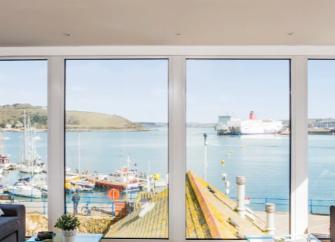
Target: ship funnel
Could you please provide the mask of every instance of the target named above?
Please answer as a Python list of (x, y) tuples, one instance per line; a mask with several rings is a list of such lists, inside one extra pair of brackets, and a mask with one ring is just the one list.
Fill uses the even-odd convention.
[(251, 120), (255, 120), (256, 118), (255, 112), (253, 111), (252, 110), (249, 114), (249, 119)]
[(237, 210), (241, 217), (244, 217), (246, 213), (245, 198), (245, 188), (246, 178), (243, 176), (238, 176), (236, 177), (237, 191), (237, 200), (238, 204), (237, 206)]

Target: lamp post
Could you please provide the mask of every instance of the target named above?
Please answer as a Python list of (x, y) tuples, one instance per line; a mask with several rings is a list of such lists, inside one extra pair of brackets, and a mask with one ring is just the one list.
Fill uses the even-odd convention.
[(266, 230), (268, 234), (273, 235), (275, 231), (275, 204), (273, 203), (267, 203), (265, 204), (266, 218)]
[(238, 201), (237, 210), (241, 217), (245, 217), (246, 212), (245, 201), (245, 188), (246, 178), (243, 176), (238, 176), (236, 177), (237, 191), (237, 199)]
[(208, 147), (207, 134), (205, 133), (203, 134), (204, 140), (204, 178), (206, 182), (207, 180), (207, 173), (208, 163), (207, 159)]
[(224, 183), (225, 189), (225, 194), (228, 195), (229, 195), (230, 189), (230, 183), (228, 179), (228, 175), (226, 173), (222, 173), (222, 179)]

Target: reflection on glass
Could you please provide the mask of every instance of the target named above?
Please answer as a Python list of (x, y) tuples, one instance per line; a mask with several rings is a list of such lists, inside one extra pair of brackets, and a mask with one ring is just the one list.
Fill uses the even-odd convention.
[(34, 234), (38, 231), (47, 230), (47, 153), (47, 62), (45, 61), (33, 60), (35, 61), (0, 61), (0, 172), (0, 204), (8, 203), (23, 204), (26, 208), (26, 235), (30, 235)]
[(187, 161), (186, 188), (186, 235), (188, 239), (231, 239), (270, 234), (287, 234), (289, 221), (289, 166), (290, 162), (289, 93), (289, 60), (188, 60), (187, 65)]
[(66, 179), (65, 183), (67, 212), (76, 214), (79, 218), (81, 223), (79, 231), (87, 233), (103, 233), (106, 237), (121, 238), (168, 238), (168, 202), (167, 179), (168, 165), (167, 106), (168, 62), (164, 60), (67, 60), (66, 65)]
[(331, 205), (334, 205), (335, 195), (334, 187), (335, 183), (335, 167), (334, 163), (335, 151), (335, 121), (335, 114), (333, 108), (335, 101), (333, 90), (335, 74), (335, 60), (311, 60), (308, 65), (309, 73), (308, 77), (309, 85), (309, 98), (308, 102), (309, 106), (309, 118), (308, 122), (309, 144), (309, 210), (310, 214), (309, 219), (309, 232), (320, 234), (329, 234), (329, 209)]

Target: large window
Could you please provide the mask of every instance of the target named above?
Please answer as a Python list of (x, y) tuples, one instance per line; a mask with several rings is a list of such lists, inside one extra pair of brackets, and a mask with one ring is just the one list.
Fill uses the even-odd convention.
[(0, 203), (12, 203), (25, 205), (26, 209), (26, 234), (31, 235), (41, 230), (47, 230), (47, 163), (47, 61), (41, 60), (25, 60), (19, 61), (14, 60), (10, 61), (0, 61), (0, 168)]
[(168, 60), (67, 60), (66, 65), (66, 175), (65, 183), (66, 199), (66, 211), (77, 215), (81, 223), (79, 231), (87, 233), (104, 233), (105, 237), (148, 238), (168, 238), (168, 230), (168, 115), (167, 109), (168, 97)]
[(186, 186), (186, 235), (188, 239), (222, 239), (245, 238), (249, 236), (268, 234), (287, 234), (289, 222), (290, 126), (290, 61), (286, 60), (187, 60), (187, 163)]
[[(24, 204), (26, 208), (26, 227), (28, 237), (42, 230), (51, 230), (58, 216), (65, 212), (77, 215), (81, 223), (79, 233), (103, 233), (106, 238), (168, 239), (174, 240), (193, 239), (240, 239), (271, 234), (279, 237), (291, 233), (301, 234), (307, 231), (320, 234), (329, 234), (329, 207), (334, 204), (335, 167), (333, 163), (334, 152), (335, 116), (332, 112), (333, 105), (332, 84), (335, 78), (335, 60), (308, 60), (302, 56), (293, 56), (286, 59), (210, 59), (190, 59), (180, 56), (170, 56), (171, 59), (142, 57), (137, 59), (66, 59), (54, 56), (48, 60), (0, 60), (0, 203)], [(51, 179), (49, 188), (47, 182), (48, 172), (54, 177), (63, 177), (65, 171), (64, 183)], [(58, 117), (48, 122), (47, 112)], [(306, 67), (308, 67), (308, 93), (306, 87)], [(307, 105), (308, 94), (308, 120), (304, 117)], [(171, 122), (168, 128), (168, 109)], [(48, 144), (48, 125), (51, 130)], [(290, 64), (292, 64), (292, 81), (290, 75)], [(47, 98), (51, 102), (47, 108)], [(168, 150), (168, 142), (173, 145)]]
[(310, 214), (309, 219), (309, 231), (314, 233), (325, 234), (329, 234), (329, 207), (334, 204), (335, 196), (335, 167), (334, 163), (335, 151), (335, 112), (334, 108), (335, 102), (334, 94), (335, 74), (335, 60), (310, 60), (308, 64), (309, 72), (308, 78), (309, 88), (309, 118), (308, 122), (309, 140), (309, 210)]

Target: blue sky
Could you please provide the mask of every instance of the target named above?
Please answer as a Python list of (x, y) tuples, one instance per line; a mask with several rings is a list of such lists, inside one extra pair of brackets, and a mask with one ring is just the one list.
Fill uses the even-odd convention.
[(33, 105), (47, 106), (47, 61), (35, 61), (0, 61), (0, 105), (18, 103), (29, 103)]
[(334, 110), (335, 104), (335, 60), (309, 60), (309, 69), (308, 73), (309, 81), (308, 91), (309, 97), (309, 117), (312, 118), (320, 118), (318, 117), (327, 118), (335, 118)]
[(73, 61), (67, 61), (66, 70), (67, 70), (66, 81), (66, 97), (67, 109), (71, 110), (92, 111), (120, 115), (133, 121), (142, 121), (167, 122), (168, 98), (168, 64), (167, 60), (77, 60)]
[[(249, 111), (254, 110), (258, 118), (287, 119), (289, 114), (289, 62), (285, 60), (189, 60), (187, 64), (187, 120), (191, 122), (216, 122), (218, 115), (227, 114), (240, 118), (247, 118)], [(121, 115), (133, 121), (144, 121), (167, 122), (168, 62), (163, 60), (74, 60), (67, 62), (67, 84), (66, 93), (67, 109), (108, 113)], [(25, 103), (47, 106), (47, 61), (0, 61), (0, 104)], [(309, 113), (311, 118), (322, 117), (334, 117), (332, 109), (335, 103), (335, 98), (333, 94), (335, 77), (335, 61), (309, 61)]]
[(277, 119), (288, 119), (289, 115), (289, 61), (285, 60), (192, 60), (187, 63), (187, 113), (188, 121), (193, 122), (216, 122), (218, 115), (227, 114), (239, 118), (246, 119), (252, 109), (258, 118)]

